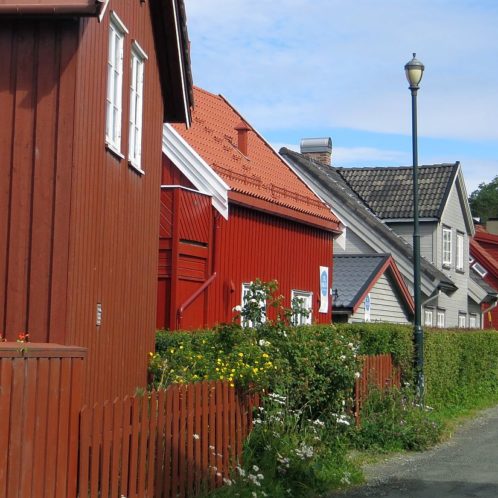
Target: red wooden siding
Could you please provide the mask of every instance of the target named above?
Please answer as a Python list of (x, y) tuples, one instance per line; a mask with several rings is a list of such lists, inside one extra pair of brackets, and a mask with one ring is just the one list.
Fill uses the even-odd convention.
[(265, 281), (276, 279), (279, 284), (279, 293), (285, 297), (284, 305), (290, 306), (291, 289), (313, 292), (313, 320), (322, 323), (331, 323), (330, 300), (328, 314), (318, 313), (320, 292), (319, 273), (319, 266), (329, 267), (329, 287), (331, 287), (332, 266), (332, 234), (328, 232), (257, 211), (230, 204), (229, 221), (220, 220), (219, 263), (219, 275), (209, 292), (210, 299), (208, 321), (209, 325), (232, 319), (232, 308), (241, 302), (241, 284), (259, 278)]
[(82, 405), (83, 365), (85, 353), (83, 349), (53, 345), (29, 343), (22, 345), (18, 343), (0, 343), (0, 497), (17, 498), (25, 497), (48, 498), (76, 498), (78, 450), (79, 413)]
[(190, 385), (171, 385), (166, 391), (152, 392), (149, 396), (117, 399), (112, 403), (97, 404), (91, 409), (85, 407), (81, 413), (79, 473), (79, 496), (92, 498), (125, 496), (139, 498), (153, 497), (158, 498), (194, 497), (202, 490), (211, 489), (222, 483), (222, 477), (228, 478), (242, 452), (244, 441), (252, 426), (252, 409), (258, 399), (242, 395), (226, 383), (218, 382), (204, 382)]
[[(199, 288), (209, 276), (212, 264), (212, 248), (213, 214), (210, 197), (182, 188), (162, 188), (161, 197), (160, 246), (159, 255), (157, 328), (176, 328), (179, 309)], [(201, 327), (206, 320), (207, 304), (207, 294), (204, 293), (189, 306), (183, 322), (183, 327)]]
[[(76, 20), (0, 20), (0, 106), (4, 123), (0, 130), (0, 155), (5, 166), (0, 179), (0, 330), (13, 340), (19, 332), (29, 331), (32, 340), (74, 344), (88, 348), (88, 368), (84, 396), (87, 401), (101, 400), (131, 393), (146, 383), (148, 352), (154, 349), (160, 187), (163, 102), (148, 2), (112, 0), (102, 21), (92, 18)], [(136, 40), (149, 57), (145, 63), (142, 156), (143, 176), (130, 168), (127, 162), (105, 149), (105, 115), (109, 14), (113, 9), (129, 30), (124, 42), (122, 140), (121, 151), (126, 158), (128, 151), (130, 55), (132, 41)], [(97, 302), (102, 305), (102, 325), (96, 326)]]
[[(112, 0), (101, 23), (93, 19), (81, 19), (75, 126), (75, 164), (72, 187), (70, 265), (68, 300), (67, 342), (88, 347), (88, 374), (85, 400), (90, 401), (112, 399), (117, 395), (133, 394), (137, 386), (146, 385), (147, 355), (154, 347), (158, 237), (161, 169), (161, 149), (163, 104), (148, 2)], [(121, 151), (126, 157), (128, 152), (128, 135), (130, 55), (132, 41), (136, 40), (148, 56), (144, 70), (144, 96), (142, 146), (142, 164), (145, 174), (141, 175), (128, 166), (128, 162), (105, 149), (105, 112), (109, 14), (114, 10), (129, 31), (124, 42), (123, 106)], [(96, 326), (96, 303), (102, 304), (102, 325)]]
[(0, 183), (0, 328), (9, 340), (15, 340), (19, 332), (29, 331), (32, 341), (63, 342), (66, 328), (66, 308), (70, 199), (72, 170), (73, 124), (76, 69), (77, 25), (74, 21), (23, 21), (1, 19), (0, 24), (0, 59), (2, 63), (0, 74), (0, 106), (3, 124), (0, 128), (0, 156), (3, 162)]

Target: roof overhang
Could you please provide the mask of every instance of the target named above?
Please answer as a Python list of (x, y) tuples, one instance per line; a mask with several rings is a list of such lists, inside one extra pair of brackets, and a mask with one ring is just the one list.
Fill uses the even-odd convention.
[(170, 124), (165, 124), (163, 128), (162, 151), (195, 187), (198, 191), (211, 195), (213, 207), (226, 219), (228, 219), (228, 192), (230, 188), (175, 129)]
[(47, 1), (41, 0), (0, 0), (0, 15), (21, 16), (100, 16), (101, 12), (107, 7), (108, 0), (51, 0)]
[(158, 61), (164, 105), (164, 122), (178, 122), (185, 123), (188, 128), (191, 124), (191, 108), (193, 104), (193, 94), (189, 43), (186, 20), (186, 12), (183, 0), (149, 0), (156, 43), (156, 52)]
[(325, 219), (284, 206), (237, 191), (231, 190), (228, 195), (230, 201), (238, 205), (290, 220), (301, 224), (305, 224), (323, 230), (337, 234), (342, 233), (340, 223)]
[(493, 300), (491, 295), (488, 295), (488, 292), (475, 281), (469, 277), (468, 282), (468, 292), (469, 298), (473, 300), (474, 302), (478, 304), (490, 302), (490, 299)]

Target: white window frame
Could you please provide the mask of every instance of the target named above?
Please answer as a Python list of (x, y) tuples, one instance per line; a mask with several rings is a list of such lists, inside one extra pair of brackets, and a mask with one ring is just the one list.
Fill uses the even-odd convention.
[(477, 328), (478, 325), (477, 316), (476, 314), (470, 314), (469, 317), (469, 328)]
[(456, 270), (463, 271), (464, 271), (464, 234), (460, 232), (457, 232), (456, 237)]
[(443, 227), (442, 232), (442, 262), (443, 266), (447, 267), (451, 267), (452, 261), (452, 254), (453, 250), (452, 243), (452, 229), (447, 227)]
[[(250, 290), (251, 283), (242, 283), (241, 303), (241, 307), (243, 308), (246, 300), (245, 297)], [(261, 323), (266, 322), (266, 301), (260, 299), (260, 304), (259, 308), (263, 310), (261, 318)], [(251, 320), (247, 320), (241, 317), (241, 324), (243, 327), (247, 327), (251, 328), (255, 326), (255, 325)]]
[(472, 267), (476, 273), (477, 273), (483, 278), (487, 275), (487, 271), (486, 270), (483, 266), (476, 262)]
[(303, 301), (303, 307), (308, 309), (309, 312), (308, 316), (300, 313), (293, 314), (292, 319), (292, 325), (308, 325), (312, 324), (313, 293), (309, 291), (291, 290), (291, 304), (295, 298), (302, 299)]
[(440, 328), (445, 328), (445, 311), (440, 309), (438, 309), (437, 312), (437, 327)]
[(433, 309), (424, 309), (424, 326), (432, 327), (433, 325)]
[(110, 14), (109, 34), (108, 41), (109, 42), (107, 68), (108, 69), (107, 78), (106, 115), (106, 144), (108, 148), (122, 158), (124, 157), (121, 151), (122, 104), (123, 82), (123, 57), (125, 36), (128, 32), (126, 27), (113, 10)]
[(466, 328), (467, 326), (467, 318), (466, 314), (462, 313), (459, 313), (458, 318), (458, 327), (461, 328)]
[(129, 131), (128, 158), (130, 165), (139, 172), (144, 173), (141, 163), (142, 131), (143, 109), (143, 94), (144, 80), (145, 62), (148, 58), (145, 52), (136, 41), (132, 42), (130, 68), (131, 72), (130, 81), (130, 98), (129, 121)]

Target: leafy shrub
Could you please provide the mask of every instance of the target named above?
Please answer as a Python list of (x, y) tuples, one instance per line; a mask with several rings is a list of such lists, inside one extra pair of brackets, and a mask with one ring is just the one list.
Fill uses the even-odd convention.
[(361, 416), (361, 425), (357, 431), (355, 439), (356, 445), (361, 449), (372, 448), (389, 451), (408, 450), (423, 450), (438, 442), (442, 433), (442, 424), (431, 416), (427, 409), (418, 405), (415, 401), (412, 390), (395, 388), (384, 391), (372, 388), (362, 409)]
[(343, 415), (338, 415), (333, 424), (328, 424), (318, 419), (308, 419), (301, 410), (290, 409), (287, 397), (277, 394), (270, 394), (265, 399), (264, 406), (260, 408), (254, 420), (255, 425), (246, 442), (243, 458), (243, 466), (238, 466), (228, 487), (214, 491), (211, 496), (269, 497), (276, 498), (292, 496), (307, 497), (314, 497), (333, 488), (360, 481), (360, 473), (345, 457), (344, 433), (351, 421)]

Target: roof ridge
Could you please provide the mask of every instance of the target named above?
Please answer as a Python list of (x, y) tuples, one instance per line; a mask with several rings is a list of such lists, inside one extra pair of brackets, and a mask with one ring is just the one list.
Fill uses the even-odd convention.
[[(356, 170), (367, 170), (371, 171), (378, 170), (387, 170), (391, 171), (398, 170), (408, 170), (413, 169), (413, 166), (349, 166), (351, 167), (343, 166), (331, 166), (338, 170), (349, 170), (347, 171)], [(418, 168), (428, 168), (451, 167), (456, 167), (461, 163), (458, 161), (451, 163), (442, 163), (426, 164), (418, 165)]]

